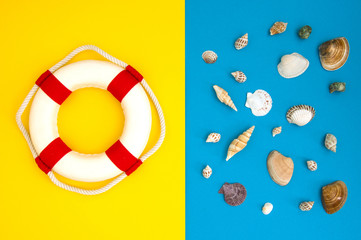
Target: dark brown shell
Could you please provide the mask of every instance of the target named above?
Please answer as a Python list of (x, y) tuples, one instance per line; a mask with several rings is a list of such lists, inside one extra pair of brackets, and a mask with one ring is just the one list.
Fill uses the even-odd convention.
[(243, 203), (245, 200), (247, 193), (246, 189), (242, 184), (236, 183), (231, 184), (227, 183), (224, 183), (218, 193), (224, 194), (224, 198), (227, 204), (231, 205), (232, 206), (237, 206)]
[(328, 214), (332, 214), (338, 211), (342, 208), (345, 203), (347, 198), (348, 192), (346, 185), (343, 181), (337, 181), (323, 187), (322, 190), (322, 203), (325, 210)]

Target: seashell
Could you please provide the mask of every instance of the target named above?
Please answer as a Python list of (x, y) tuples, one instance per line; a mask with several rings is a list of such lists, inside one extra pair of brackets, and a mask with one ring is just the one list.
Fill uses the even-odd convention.
[(212, 170), (209, 166), (208, 164), (203, 170), (202, 173), (203, 177), (207, 179), (212, 175)]
[(285, 55), (282, 57), (280, 62), (277, 67), (280, 75), (285, 78), (294, 78), (304, 73), (308, 67), (309, 65), (309, 61), (301, 55), (297, 53), (293, 53), (291, 54)]
[(216, 93), (219, 100), (223, 103), (230, 107), (236, 111), (237, 111), (237, 109), (234, 104), (227, 92), (222, 88), (216, 85), (213, 86), (213, 87)]
[(320, 45), (319, 50), (319, 54), (320, 60), (322, 65), (325, 70), (333, 71), (338, 69), (342, 67), (346, 62), (350, 51), (349, 44), (347, 39), (343, 37), (339, 38), (337, 38), (327, 41)]
[(226, 183), (224, 183), (220, 190), (217, 192), (224, 195), (224, 199), (226, 202), (228, 204), (232, 206), (237, 206), (243, 203), (246, 197), (247, 193), (246, 189), (242, 184), (236, 183), (232, 184)]
[(266, 91), (258, 89), (260, 90), (256, 90), (253, 94), (251, 93), (247, 93), (247, 98), (245, 106), (251, 109), (253, 115), (258, 116), (265, 116), (271, 110), (272, 106), (272, 98)]
[(280, 127), (277, 127), (272, 130), (272, 133), (273, 137), (274, 137), (279, 134), (281, 133), (282, 129), (281, 125)]
[(310, 160), (308, 161), (307, 162), (307, 166), (310, 171), (316, 171), (317, 169), (317, 163), (315, 161), (311, 160)]
[(344, 92), (346, 88), (346, 83), (342, 82), (335, 82), (331, 84), (330, 84), (329, 88), (329, 92), (332, 93), (336, 91), (340, 92)]
[(336, 152), (336, 150), (337, 138), (332, 134), (326, 134), (325, 140), (325, 144), (324, 142), (326, 148), (334, 152)]
[(246, 33), (246, 34), (236, 40), (234, 45), (237, 50), (239, 50), (247, 46), (248, 42), (248, 33)]
[(299, 30), (298, 34), (301, 39), (305, 39), (309, 38), (310, 35), (312, 31), (312, 28), (310, 26), (306, 25), (304, 26)]
[(212, 133), (208, 135), (206, 142), (209, 142), (216, 143), (220, 140), (221, 136), (219, 133)]
[(275, 22), (271, 28), (270, 29), (270, 35), (273, 35), (282, 33), (286, 30), (287, 26), (288, 23), (282, 22)]
[(282, 154), (275, 150), (269, 153), (267, 160), (267, 166), (270, 176), (274, 182), (282, 186), (284, 186), (288, 184), (292, 177), (294, 168), (294, 164), (291, 158), (283, 156)]
[(300, 203), (299, 208), (300, 210), (305, 211), (310, 211), (312, 208), (314, 204), (314, 201), (308, 201)]
[(236, 81), (240, 83), (244, 83), (247, 79), (246, 75), (243, 72), (239, 71), (235, 71), (237, 72), (233, 72), (231, 73), (233, 77), (234, 77)]
[(238, 138), (233, 140), (229, 146), (227, 154), (226, 162), (227, 161), (237, 153), (241, 151), (242, 149), (246, 147), (249, 140), (252, 134), (255, 127), (256, 126), (253, 126), (247, 130), (240, 135), (239, 134)]
[(203, 60), (207, 63), (210, 64), (215, 63), (218, 57), (216, 53), (212, 51), (208, 50), (209, 51), (205, 51), (202, 55)]
[(262, 209), (262, 213), (265, 215), (268, 215), (273, 209), (273, 205), (271, 203), (267, 202), (268, 203), (265, 203)]
[(347, 199), (348, 191), (346, 185), (343, 181), (337, 181), (323, 187), (322, 188), (322, 201), (323, 207), (328, 214), (332, 214), (338, 211), (342, 208), (345, 203)]
[(315, 110), (313, 107), (306, 105), (297, 105), (292, 107), (287, 111), (286, 117), (289, 123), (293, 123), (299, 126), (303, 126), (310, 122), (314, 117), (315, 115)]

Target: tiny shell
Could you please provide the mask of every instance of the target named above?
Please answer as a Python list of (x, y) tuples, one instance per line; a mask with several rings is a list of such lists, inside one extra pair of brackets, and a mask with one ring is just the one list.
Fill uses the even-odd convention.
[(292, 177), (294, 168), (294, 164), (292, 159), (288, 157), (283, 156), (282, 154), (275, 150), (269, 153), (267, 160), (267, 166), (269, 174), (273, 181), (281, 186), (284, 186), (288, 184)]
[(226, 202), (228, 204), (232, 206), (237, 206), (243, 203), (246, 197), (247, 193), (246, 189), (242, 184), (236, 183), (231, 184), (227, 183), (224, 183), (218, 193), (223, 194), (224, 194), (224, 199)]
[(293, 123), (299, 126), (303, 126), (310, 122), (314, 117), (315, 115), (315, 110), (313, 107), (306, 105), (297, 105), (292, 107), (287, 111), (286, 117), (289, 123)]
[(342, 67), (346, 62), (348, 58), (350, 49), (349, 44), (347, 39), (343, 37), (339, 37), (341, 38), (337, 38), (327, 41), (320, 45), (319, 50), (319, 55), (321, 63), (324, 69), (329, 71), (333, 71), (338, 69)]
[(307, 162), (307, 166), (310, 171), (316, 171), (317, 169), (317, 163), (315, 161), (311, 160), (310, 160), (308, 161)]
[(347, 199), (348, 191), (346, 185), (343, 181), (337, 181), (323, 187), (322, 188), (322, 203), (325, 210), (328, 214), (332, 214), (338, 211), (342, 208), (345, 203)]
[(209, 166), (208, 164), (203, 170), (202, 173), (203, 177), (207, 179), (212, 175), (212, 170)]
[(310, 211), (312, 208), (314, 204), (314, 201), (308, 201), (300, 203), (299, 208), (300, 210), (305, 211)]
[(244, 149), (246, 147), (249, 140), (252, 134), (255, 127), (256, 126), (253, 126), (238, 136), (238, 138), (233, 140), (229, 146), (227, 154), (226, 161), (227, 161), (237, 153)]
[(265, 203), (262, 209), (262, 213), (265, 215), (268, 215), (273, 209), (273, 205), (271, 203), (267, 202), (268, 203)]
[(287, 26), (288, 23), (282, 22), (275, 22), (271, 28), (270, 31), (270, 35), (273, 35), (282, 33), (286, 30)]
[(237, 50), (239, 50), (247, 46), (248, 42), (248, 33), (246, 33), (246, 34), (236, 40), (234, 45)]
[(216, 85), (213, 86), (213, 87), (219, 100), (223, 103), (230, 107), (236, 111), (237, 111), (237, 109), (234, 104), (229, 95), (227, 94), (229, 93), (222, 88)]
[(274, 137), (282, 132), (282, 127), (280, 126), (275, 128), (272, 130), (272, 133), (273, 137)]
[(216, 143), (220, 140), (221, 136), (219, 133), (212, 133), (208, 135), (206, 142)]
[(243, 72), (239, 71), (235, 71), (237, 72), (233, 72), (231, 73), (233, 77), (234, 77), (236, 81), (240, 83), (244, 83), (247, 79), (246, 75)]
[(310, 35), (312, 31), (312, 28), (310, 26), (306, 25), (304, 26), (299, 30), (298, 34), (301, 39), (305, 39), (309, 38)]
[(209, 51), (205, 51), (202, 55), (203, 60), (207, 63), (210, 64), (215, 63), (218, 57), (216, 53), (212, 51), (208, 50)]
[(247, 98), (245, 106), (251, 109), (252, 113), (256, 116), (265, 116), (271, 110), (272, 106), (272, 98), (266, 91), (258, 89), (260, 90), (256, 90), (253, 94), (251, 93), (247, 93)]
[(334, 152), (336, 152), (336, 147), (337, 141), (336, 137), (332, 134), (326, 134), (325, 140), (325, 144), (324, 142), (326, 148)]
[(309, 61), (304, 57), (301, 55), (297, 53), (293, 53), (291, 54), (285, 55), (282, 57), (280, 62), (277, 67), (280, 75), (285, 78), (294, 78), (299, 76), (304, 73), (307, 69), (309, 65)]
[(340, 92), (344, 92), (346, 88), (346, 83), (342, 82), (335, 82), (331, 84), (330, 84), (329, 88), (329, 92), (332, 93), (336, 91)]

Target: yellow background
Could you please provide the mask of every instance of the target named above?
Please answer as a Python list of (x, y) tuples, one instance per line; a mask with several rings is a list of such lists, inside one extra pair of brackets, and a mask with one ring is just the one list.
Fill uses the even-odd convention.
[[(0, 1), (1, 48), (0, 69), (1, 88), (0, 101), (1, 107), (0, 128), (1, 132), (0, 171), (0, 239), (168, 239), (184, 239), (185, 233), (184, 126), (184, 1), (121, 1), (117, 0), (87, 1), (68, 0), (64, 1)], [(39, 75), (52, 66), (75, 48), (85, 44), (94, 44), (139, 70), (147, 80), (158, 98), (163, 108), (167, 125), (167, 132), (165, 142), (158, 152), (148, 159), (136, 172), (106, 193), (95, 196), (85, 196), (63, 190), (53, 185), (46, 175), (37, 168), (26, 143), (15, 122), (16, 111)], [(104, 151), (120, 136), (123, 118), (120, 106), (106, 91), (91, 89), (76, 91), (61, 107), (58, 120), (60, 134), (67, 144), (80, 152), (93, 153)], [(153, 128), (147, 150), (154, 144), (159, 134), (158, 119), (153, 109)], [(76, 59), (102, 59), (95, 54), (87, 53), (80, 56)], [(94, 184), (83, 184), (72, 182), (87, 188), (94, 187)]]

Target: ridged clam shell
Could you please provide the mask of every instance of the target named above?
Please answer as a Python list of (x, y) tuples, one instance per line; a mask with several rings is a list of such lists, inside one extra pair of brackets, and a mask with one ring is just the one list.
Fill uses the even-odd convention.
[(294, 164), (291, 158), (283, 156), (282, 154), (275, 150), (269, 153), (267, 160), (267, 166), (270, 176), (274, 182), (282, 186), (284, 186), (288, 184), (292, 177), (294, 168)]
[(236, 183), (231, 184), (227, 183), (224, 183), (218, 193), (223, 194), (224, 194), (224, 199), (226, 202), (228, 204), (232, 206), (237, 206), (243, 203), (247, 195), (247, 193), (246, 189), (242, 184)]
[(266, 91), (258, 89), (260, 90), (256, 90), (253, 94), (251, 93), (247, 93), (247, 98), (245, 106), (251, 109), (253, 115), (258, 116), (265, 116), (271, 110), (272, 106), (272, 98)]
[(233, 72), (231, 73), (235, 80), (240, 83), (244, 83), (247, 79), (246, 75), (243, 72), (239, 71), (235, 71), (237, 72)]
[(286, 30), (287, 26), (288, 23), (282, 22), (275, 22), (271, 28), (270, 29), (270, 35), (274, 35), (277, 34), (282, 33)]
[(202, 55), (203, 60), (207, 63), (210, 64), (215, 63), (218, 57), (216, 53), (212, 51), (208, 50), (209, 51), (205, 51)]
[(208, 164), (203, 170), (202, 173), (203, 177), (207, 179), (212, 175), (212, 170), (209, 166)]
[(247, 46), (248, 42), (248, 33), (246, 33), (246, 34), (236, 40), (234, 45), (237, 50), (239, 50)]
[(308, 201), (300, 203), (299, 208), (300, 210), (305, 211), (310, 211), (312, 208), (314, 204), (314, 201)]
[(236, 111), (237, 111), (237, 109), (234, 104), (229, 95), (227, 94), (229, 93), (222, 88), (216, 85), (213, 86), (213, 87), (216, 93), (218, 99), (223, 103), (230, 107)]
[(303, 126), (310, 122), (313, 118), (315, 115), (315, 110), (313, 107), (306, 105), (297, 105), (292, 107), (287, 111), (286, 117), (289, 123), (293, 123), (299, 126)]
[(320, 45), (319, 50), (319, 54), (320, 60), (322, 65), (325, 70), (333, 71), (338, 69), (342, 67), (346, 62), (348, 58), (350, 49), (348, 41), (345, 37), (339, 37), (341, 38), (337, 38), (327, 41)]
[(300, 75), (306, 71), (309, 65), (309, 61), (301, 55), (297, 53), (293, 53), (291, 54), (285, 55), (282, 57), (280, 62), (277, 67), (280, 75), (285, 78), (294, 78)]
[(326, 148), (334, 152), (336, 152), (336, 150), (337, 138), (332, 134), (326, 134), (325, 141), (324, 143)]
[(246, 147), (249, 140), (252, 134), (255, 127), (256, 126), (253, 126), (251, 127), (240, 135), (239, 134), (238, 138), (233, 140), (229, 146), (227, 154), (226, 161), (227, 161), (237, 153), (244, 149)]
[(272, 130), (272, 136), (274, 137), (282, 132), (282, 127), (280, 126), (281, 127), (277, 127)]
[(206, 142), (216, 143), (220, 140), (221, 136), (219, 133), (212, 133), (208, 135)]
[(310, 171), (316, 171), (317, 169), (317, 163), (315, 161), (311, 160), (310, 160), (308, 161), (307, 162), (307, 166)]
[(271, 203), (267, 202), (268, 203), (265, 203), (262, 209), (262, 213), (265, 215), (268, 215), (273, 209), (273, 205)]
[(340, 92), (344, 92), (346, 88), (346, 83), (342, 82), (335, 82), (331, 84), (330, 84), (329, 88), (329, 92), (332, 93), (336, 91)]
[(322, 203), (325, 210), (328, 214), (332, 214), (338, 211), (342, 208), (345, 203), (347, 199), (348, 191), (346, 185), (343, 181), (337, 181), (323, 187), (322, 188)]

